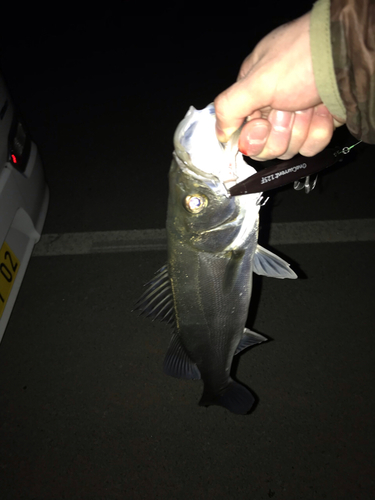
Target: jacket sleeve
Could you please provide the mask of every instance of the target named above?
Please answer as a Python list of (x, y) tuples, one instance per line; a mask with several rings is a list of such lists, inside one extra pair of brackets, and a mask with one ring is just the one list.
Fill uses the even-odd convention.
[(371, 0), (318, 0), (312, 9), (310, 31), (311, 49), (314, 73), (318, 90), (323, 102), (334, 116), (341, 120), (346, 120), (347, 127), (354, 136), (368, 143), (375, 143), (375, 2)]

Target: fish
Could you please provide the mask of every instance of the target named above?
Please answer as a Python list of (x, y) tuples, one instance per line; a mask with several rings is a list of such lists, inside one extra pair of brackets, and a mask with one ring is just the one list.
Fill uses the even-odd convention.
[(296, 279), (296, 275), (288, 263), (270, 251), (258, 245), (259, 217), (262, 192), (236, 197), (230, 195), (229, 188), (257, 171), (246, 162), (238, 149), (238, 132), (225, 146), (219, 142), (215, 133), (216, 116), (213, 103), (205, 108), (197, 111), (192, 105), (175, 131), (173, 156), (169, 174), (169, 193), (166, 225), (168, 254), (167, 263), (159, 269), (149, 283), (134, 308), (152, 319), (166, 322), (172, 328), (172, 336), (163, 366), (165, 374), (178, 378), (203, 381), (203, 393), (198, 405), (204, 406), (219, 405), (236, 414), (248, 414), (256, 401), (251, 391), (230, 376), (233, 357), (245, 349), (268, 340), (265, 336), (246, 328), (246, 324), (251, 296), (253, 272), (268, 277)]

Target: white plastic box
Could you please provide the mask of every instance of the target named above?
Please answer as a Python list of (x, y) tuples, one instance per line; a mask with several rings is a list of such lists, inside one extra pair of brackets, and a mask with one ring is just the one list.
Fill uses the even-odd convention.
[(34, 245), (39, 241), (48, 208), (49, 192), (44, 176), (42, 164), (36, 146), (30, 139), (21, 120), (15, 109), (3, 80), (0, 75), (0, 341), (1, 341), (25, 273)]

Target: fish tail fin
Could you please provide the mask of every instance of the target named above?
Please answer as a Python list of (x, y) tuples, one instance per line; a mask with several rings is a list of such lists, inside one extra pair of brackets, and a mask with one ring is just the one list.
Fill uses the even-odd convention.
[(255, 398), (247, 388), (233, 380), (231, 380), (227, 388), (223, 394), (218, 395), (208, 391), (204, 390), (202, 397), (199, 403), (202, 406), (218, 405), (224, 407), (233, 413), (238, 414), (247, 414), (250, 410), (254, 403)]

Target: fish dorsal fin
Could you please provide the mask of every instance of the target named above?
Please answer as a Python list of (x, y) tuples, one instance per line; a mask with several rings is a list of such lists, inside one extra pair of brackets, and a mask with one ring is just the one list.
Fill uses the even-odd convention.
[(244, 334), (238, 345), (234, 355), (236, 355), (244, 349), (268, 340), (267, 338), (262, 335), (245, 328), (244, 330)]
[(297, 277), (293, 270), (290, 269), (290, 265), (285, 261), (273, 253), (267, 250), (259, 245), (257, 245), (253, 261), (253, 270), (256, 274), (271, 277), (282, 279), (286, 278), (291, 279), (296, 279)]
[(164, 362), (163, 368), (166, 374), (177, 378), (193, 380), (200, 379), (201, 375), (197, 366), (190, 358), (178, 334), (174, 333), (171, 340)]
[(167, 265), (165, 265), (155, 273), (155, 277), (146, 284), (146, 289), (135, 305), (134, 310), (139, 310), (148, 317), (152, 318), (152, 320), (158, 319), (161, 321), (165, 321), (169, 324), (174, 324), (175, 318), (172, 289), (167, 269)]

